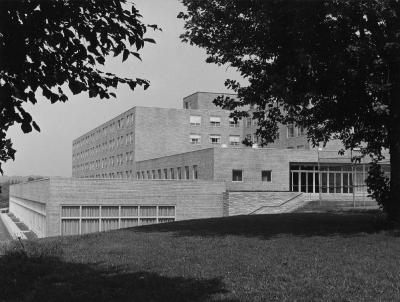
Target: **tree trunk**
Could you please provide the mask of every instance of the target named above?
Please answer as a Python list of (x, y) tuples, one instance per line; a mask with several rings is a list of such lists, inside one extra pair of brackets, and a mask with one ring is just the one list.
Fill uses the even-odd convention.
[(387, 212), (389, 220), (400, 223), (400, 62), (394, 61), (390, 69), (389, 74), (391, 86), (390, 97), (390, 105), (391, 125), (389, 131), (390, 158), (391, 170), (390, 177), (391, 175), (390, 184), (390, 199), (387, 206)]

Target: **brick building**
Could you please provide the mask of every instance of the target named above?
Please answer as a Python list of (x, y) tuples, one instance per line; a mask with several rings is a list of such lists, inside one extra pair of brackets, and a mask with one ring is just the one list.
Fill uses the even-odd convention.
[[(338, 156), (341, 146), (338, 141), (330, 141), (323, 150), (310, 147), (304, 130), (293, 126), (279, 126), (279, 138), (267, 148), (258, 148), (255, 134), (257, 125), (251, 118), (235, 121), (229, 117), (230, 112), (215, 106), (212, 102), (219, 94), (199, 92), (183, 98), (183, 109), (135, 107), (104, 123), (73, 141), (72, 178), (52, 178), (10, 186), (10, 211), (40, 237), (89, 233), (133, 226), (187, 219), (225, 216), (230, 215), (276, 213), (292, 211), (314, 198), (329, 200), (336, 198), (356, 201), (356, 196), (362, 196), (364, 203), (366, 195), (365, 180), (369, 164), (363, 159), (357, 162), (351, 161), (353, 150)], [(254, 142), (252, 147), (245, 146), (241, 142), (246, 138)]]
[[(230, 148), (243, 147), (242, 141), (246, 138), (256, 143), (256, 123), (251, 118), (235, 121), (229, 117), (230, 112), (215, 106), (212, 101), (219, 94), (211, 93), (195, 93), (183, 99), (184, 109), (134, 107), (76, 139), (73, 142), (72, 177), (99, 178), (137, 178), (136, 162), (213, 147), (226, 146)], [(279, 139), (268, 147), (302, 149), (310, 149), (304, 130), (294, 127), (280, 126)]]

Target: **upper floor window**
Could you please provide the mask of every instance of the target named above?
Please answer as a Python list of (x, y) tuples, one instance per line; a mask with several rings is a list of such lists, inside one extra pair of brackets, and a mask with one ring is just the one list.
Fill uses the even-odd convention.
[(210, 125), (212, 126), (219, 127), (221, 124), (221, 117), (219, 117), (211, 116), (210, 119)]
[(298, 127), (298, 136), (302, 136), (305, 135), (305, 129), (302, 127)]
[(210, 135), (210, 142), (213, 144), (220, 144), (221, 140), (221, 135)]
[(293, 124), (289, 124), (288, 126), (287, 124), (287, 137), (290, 138), (294, 137), (295, 135), (295, 128)]
[(177, 177), (178, 179), (182, 179), (182, 171), (181, 167), (178, 167), (177, 170)]
[(168, 179), (168, 170), (166, 169), (164, 169), (164, 179)]
[(238, 120), (236, 120), (233, 118), (229, 118), (229, 126), (232, 127), (239, 127), (239, 125)]
[(190, 116), (190, 125), (196, 125), (194, 126), (201, 125), (201, 116)]
[(200, 144), (201, 140), (201, 136), (196, 134), (191, 134), (190, 137), (190, 143), (193, 144)]
[(251, 127), (252, 123), (252, 118), (248, 117), (247, 116), (246, 125), (247, 127)]
[(229, 136), (229, 141), (230, 145), (239, 145), (240, 143), (240, 136), (238, 135), (233, 135)]

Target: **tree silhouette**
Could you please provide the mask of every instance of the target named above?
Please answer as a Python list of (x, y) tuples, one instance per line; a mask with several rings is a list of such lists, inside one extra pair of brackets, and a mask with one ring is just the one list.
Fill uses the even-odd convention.
[(254, 118), (258, 119), (259, 125), (258, 133), (264, 145), (277, 139), (277, 123), (293, 123), (307, 128), (309, 140), (315, 145), (322, 144), (333, 138), (340, 139), (347, 149), (361, 146), (364, 154), (368, 154), (377, 159), (382, 159), (382, 149), (389, 149), (391, 167), (390, 194), (385, 206), (391, 219), (400, 221), (400, 112), (400, 2), (388, 0), (353, 1), (349, 0), (299, 1), (287, 1), (283, 0), (265, 1), (252, 0), (246, 1), (182, 0), (187, 8), (187, 13), (180, 13), (178, 17), (185, 20), (185, 33), (181, 36), (182, 40), (206, 49), (208, 55), (207, 62), (219, 64), (228, 64), (237, 69), (249, 81), (249, 86), (242, 86), (236, 81), (226, 80), (226, 86), (236, 91), (240, 99), (218, 98), (215, 103), (235, 111), (233, 115), (240, 118), (247, 114), (237, 107), (244, 105), (253, 105), (255, 109)]
[(155, 43), (153, 39), (143, 37), (148, 28), (158, 29), (156, 25), (144, 25), (141, 21), (141, 16), (133, 4), (124, 0), (93, 0), (79, 1), (57, 0), (6, 0), (0, 2), (0, 170), (2, 174), (1, 163), (14, 158), (15, 154), (11, 140), (6, 137), (6, 132), (11, 125), (17, 123), (25, 133), (40, 129), (29, 113), (24, 110), (23, 105), (28, 102), (34, 104), (38, 101), (36, 96), (40, 93), (52, 103), (68, 101), (65, 91), (69, 89), (73, 94), (88, 92), (89, 98), (98, 97), (102, 99), (116, 97), (115, 90), (119, 84), (127, 84), (133, 90), (138, 85), (146, 88), (150, 85), (147, 80), (138, 78), (134, 79), (120, 77), (113, 73), (102, 71), (101, 67), (105, 62), (105, 58), (110, 55), (117, 56), (121, 55), (124, 62), (131, 54), (140, 60), (139, 50), (143, 47), (145, 42)]

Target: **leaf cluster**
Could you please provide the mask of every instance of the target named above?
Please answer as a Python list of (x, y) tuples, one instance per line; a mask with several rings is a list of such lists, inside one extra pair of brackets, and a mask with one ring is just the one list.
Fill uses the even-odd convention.
[(141, 15), (133, 4), (127, 4), (125, 0), (93, 0), (79, 1), (57, 0), (43, 1), (37, 0), (0, 1), (0, 162), (10, 159), (14, 159), (15, 151), (10, 140), (6, 138), (7, 129), (16, 122), (26, 134), (34, 129), (40, 131), (39, 127), (32, 119), (31, 115), (23, 109), (25, 103), (36, 104), (39, 92), (52, 103), (68, 101), (66, 89), (75, 94), (87, 92), (90, 98), (108, 99), (116, 96), (115, 91), (119, 84), (127, 84), (132, 90), (139, 85), (145, 89), (150, 85), (147, 80), (120, 77), (113, 73), (105, 72), (101, 69), (109, 55), (117, 56), (121, 55), (124, 62), (131, 55), (140, 59), (138, 51), (144, 47), (145, 42), (155, 43), (153, 39), (143, 37), (148, 28), (159, 29), (156, 25), (144, 25), (141, 21)]
[(237, 92), (240, 101), (235, 104), (220, 100), (216, 103), (230, 109), (252, 105), (261, 126), (258, 132), (261, 136), (263, 145), (273, 141), (278, 130), (276, 123), (293, 123), (307, 128), (310, 141), (315, 145), (326, 142), (332, 138), (341, 139), (347, 149), (363, 144), (365, 153), (380, 157), (382, 148), (389, 148), (389, 133), (396, 120), (391, 111), (392, 97), (400, 87), (391, 76), (391, 69), (400, 68), (400, 2), (387, 0), (353, 1), (349, 0), (299, 1), (274, 0), (270, 1), (250, 0), (245, 1), (211, 0), (182, 0), (188, 11), (177, 16), (185, 21), (185, 32), (181, 36), (182, 41), (204, 48), (208, 55), (207, 62), (223, 65), (228, 64), (237, 69), (250, 85), (244, 86), (233, 80), (227, 80), (225, 86)]

